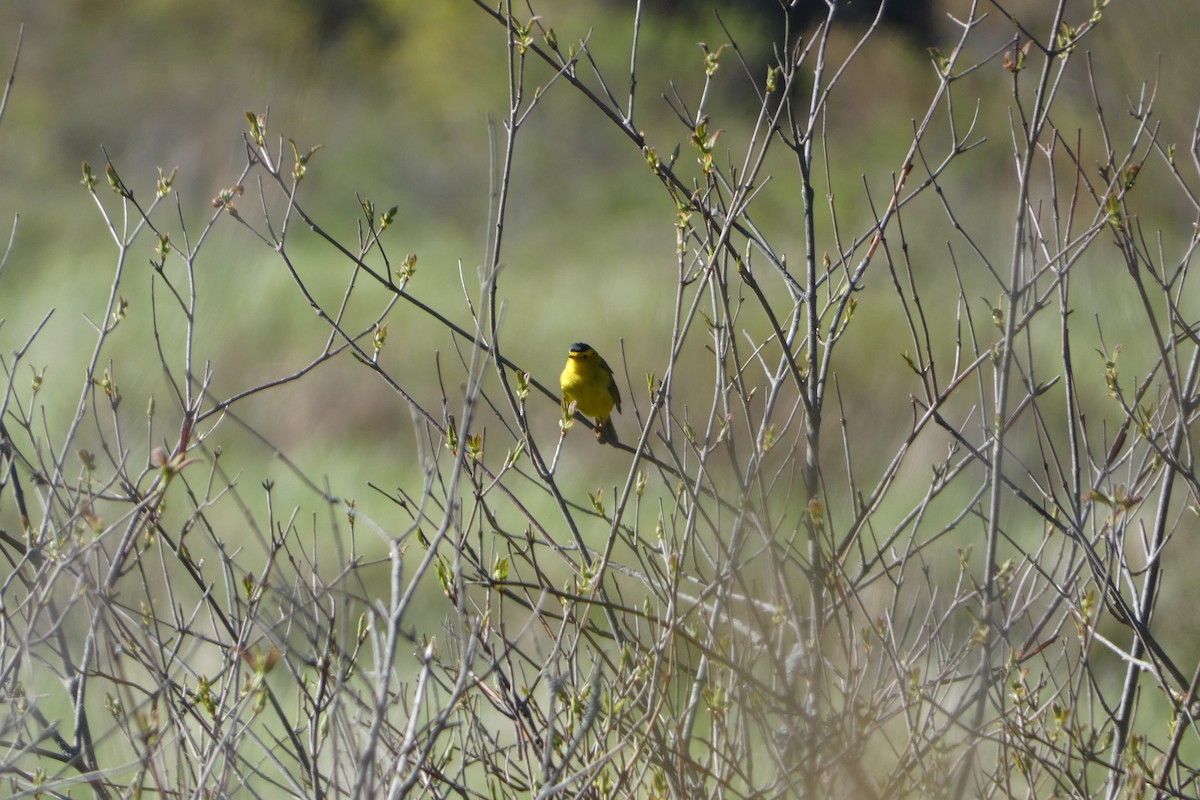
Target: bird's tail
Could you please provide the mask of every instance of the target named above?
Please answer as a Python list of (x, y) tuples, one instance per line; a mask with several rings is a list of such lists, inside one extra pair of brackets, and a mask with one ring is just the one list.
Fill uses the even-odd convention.
[(599, 423), (595, 430), (597, 441), (603, 444), (618, 444), (619, 440), (614, 426), (610, 417)]

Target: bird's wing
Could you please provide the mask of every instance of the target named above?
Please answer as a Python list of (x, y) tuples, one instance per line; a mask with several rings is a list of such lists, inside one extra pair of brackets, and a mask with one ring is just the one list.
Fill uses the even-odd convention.
[(608, 376), (608, 389), (613, 399), (617, 411), (621, 412), (621, 397), (618, 386), (615, 380), (614, 374), (610, 366), (602, 358), (600, 364)]

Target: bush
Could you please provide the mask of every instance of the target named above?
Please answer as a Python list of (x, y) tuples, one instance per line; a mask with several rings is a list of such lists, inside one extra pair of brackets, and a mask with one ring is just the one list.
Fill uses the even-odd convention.
[[(918, 114), (887, 90), (887, 32), (840, 27), (837, 3), (811, 31), (780, 26), (771, 50), (744, 48), (734, 28), (681, 66), (670, 129), (651, 115), (643, 127), (640, 62), (615, 75), (583, 39), (567, 41), (545, 16), (479, 3), (511, 76), (508, 114), (497, 126), (489, 237), (479, 270), (418, 269), (397, 210), (363, 198), (357, 231), (347, 236), (309, 210), (305, 192), (326, 153), (274, 136), (267, 113), (247, 113), (246, 166), (200, 222), (186, 214), (169, 171), (150, 194), (115, 162), (83, 166), (83, 180), (113, 244), (114, 268), (70, 412), (59, 420), (32, 354), (50, 319), (6, 336), (0, 428), (0, 544), (11, 565), (2, 594), (3, 775), (12, 796), (131, 796), (145, 790), (180, 796), (922, 797), (1184, 795), (1194, 791), (1196, 653), (1162, 604), (1191, 603), (1187, 538), (1200, 502), (1193, 449), (1200, 346), (1188, 282), (1196, 225), (1146, 225), (1142, 208), (1196, 218), (1197, 129), (1185, 151), (1167, 143), (1149, 90), (1114, 122), (1099, 60), (1082, 49), (1109, 22), (1103, 1), (1080, 11), (1064, 2), (1035, 28), (963, 2), (946, 43), (929, 51), (930, 89)], [(539, 151), (524, 146), (529, 125), (557, 104), (582, 101), (590, 131), (614, 137), (645, 178), (611, 199), (675, 240), (675, 260), (635, 280), (602, 264), (635, 257), (636, 238), (615, 229), (566, 290), (505, 260), (513, 213), (535, 199)], [(288, 274), (292, 294), (277, 302), (315, 311), (323, 341), (303, 366), (242, 376), (245, 389), (220, 393), (195, 340), (275, 305), (257, 293), (225, 310), (207, 301), (210, 234), (233, 226)], [(364, 461), (406, 461), (400, 486), (389, 471), (369, 484), (390, 506), (371, 515), (309, 472), (323, 454), (289, 455), (262, 431), (264, 415), (292, 419), (306, 391), (320, 398), (305, 420), (336, 421), (365, 384), (384, 386), (411, 414), (413, 440), (381, 435)], [(616, 308), (657, 308), (667, 325), (647, 324), (628, 348), (601, 340), (624, 398), (617, 444), (592, 444), (588, 420), (561, 405), (554, 379), (579, 319), (620, 324)], [(251, 495), (226, 448), (267, 447), (288, 466)], [(903, 151), (839, 136), (838, 119), (891, 128), (913, 116)], [(142, 407), (117, 378), (161, 370), (169, 394)], [(143, 334), (116, 346), (135, 284), (153, 303)], [(887, 152), (893, 168), (857, 173), (858, 147)], [(998, 80), (1011, 92), (1002, 114), (981, 100)], [(576, 185), (587, 192), (596, 163), (580, 154)], [(629, 49), (654, 49), (638, 13)], [(281, 514), (279, 481), (307, 494)], [(572, 234), (544, 217), (530, 222), (551, 239)], [(416, 293), (423, 281), (442, 283), (434, 301)], [(249, 293), (250, 276), (233, 272), (233, 293)], [(253, 344), (289, 345), (292, 332)], [(130, 268), (152, 250), (150, 272)]]

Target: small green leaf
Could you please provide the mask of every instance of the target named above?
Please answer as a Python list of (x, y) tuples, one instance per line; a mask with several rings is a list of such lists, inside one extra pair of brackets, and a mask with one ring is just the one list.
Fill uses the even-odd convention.
[(494, 581), (503, 582), (508, 579), (509, 571), (509, 561), (506, 556), (505, 558), (497, 558), (491, 571), (491, 576)]

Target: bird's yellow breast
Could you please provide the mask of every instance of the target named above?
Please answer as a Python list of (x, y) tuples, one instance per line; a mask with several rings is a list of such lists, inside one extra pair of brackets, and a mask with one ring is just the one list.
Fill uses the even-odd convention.
[(560, 376), (560, 383), (563, 394), (568, 402), (574, 401), (578, 411), (586, 416), (604, 420), (610, 416), (616, 400), (609, 386), (612, 380), (611, 375), (598, 364), (598, 358), (593, 352), (590, 359), (586, 357), (579, 358), (573, 352)]

